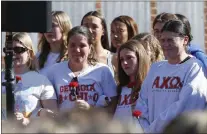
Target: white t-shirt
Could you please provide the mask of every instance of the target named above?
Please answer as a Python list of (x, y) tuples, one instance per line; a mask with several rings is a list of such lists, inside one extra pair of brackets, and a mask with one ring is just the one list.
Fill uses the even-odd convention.
[(133, 102), (131, 98), (132, 97), (131, 95), (132, 89), (125, 86), (122, 89), (120, 97), (121, 97), (119, 103), (120, 104), (117, 104), (116, 110), (114, 115), (114, 119), (117, 120), (118, 120), (127, 124), (131, 124), (135, 126), (133, 127), (137, 127), (137, 128), (142, 130), (142, 129), (137, 118), (132, 116), (132, 111), (133, 113), (132, 106), (133, 104), (135, 107), (135, 103), (137, 102)]
[[(48, 68), (57, 63), (57, 60), (60, 54), (58, 53), (56, 53), (50, 52), (47, 57), (47, 59), (44, 65), (45, 66), (38, 71), (42, 74), (44, 74), (47, 70)], [(37, 53), (36, 56), (37, 57), (39, 58), (39, 53)]]
[(108, 51), (107, 52), (107, 64), (111, 71), (113, 76), (114, 76), (114, 71), (112, 62), (113, 54), (112, 52)]
[(31, 115), (31, 117), (33, 117), (37, 116), (37, 111), (42, 107), (41, 104), (40, 100), (54, 99), (58, 99), (56, 97), (55, 91), (50, 81), (44, 76), (35, 71), (30, 71), (26, 73), (18, 76), (20, 76), (22, 80), (17, 83), (21, 82), (22, 84), (21, 89), (17, 89), (19, 88), (16, 86), (14, 91), (15, 103), (14, 108), (15, 112), (21, 112), (25, 115), (27, 116)]
[(168, 61), (162, 61), (152, 64), (149, 72), (143, 83), (136, 105), (136, 109), (141, 111), (142, 115), (139, 121), (141, 125), (146, 133), (151, 132), (156, 133), (160, 133), (168, 123), (178, 115), (184, 112), (195, 110), (204, 110), (207, 100), (207, 80), (204, 75), (201, 62), (194, 57), (191, 57), (190, 59), (181, 64), (169, 64)]
[[(77, 77), (79, 85), (78, 90), (78, 99), (82, 99), (89, 103), (90, 105), (95, 106), (97, 101), (101, 95), (105, 95), (109, 97), (112, 97), (117, 95), (116, 90), (116, 85), (111, 72), (108, 67), (104, 64), (100, 63), (98, 63), (94, 66), (90, 66), (82, 71), (80, 73)], [(69, 68), (68, 65), (68, 61), (64, 61), (51, 67), (47, 74), (47, 75), (49, 79), (52, 83), (55, 88), (58, 95), (59, 106), (61, 110), (64, 109), (72, 109), (74, 106), (75, 97), (69, 93), (71, 93), (71, 88), (70, 90), (69, 84), (74, 77), (75, 77), (73, 73)]]
[(117, 104), (116, 110), (114, 116), (115, 119), (128, 121), (132, 121), (132, 110), (131, 105), (132, 107), (131, 97), (131, 93), (132, 89), (125, 86), (125, 87), (122, 88), (122, 91), (120, 97), (121, 97), (120, 100), (119, 104)]

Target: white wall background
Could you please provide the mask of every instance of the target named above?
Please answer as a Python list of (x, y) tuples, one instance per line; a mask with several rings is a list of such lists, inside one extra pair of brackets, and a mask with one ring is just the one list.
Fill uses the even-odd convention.
[[(128, 15), (134, 19), (137, 23), (138, 24), (139, 32), (151, 32), (151, 28), (150, 15), (150, 2), (141, 2), (132, 0), (124, 1), (119, 1), (115, 0), (111, 1), (104, 0), (101, 2), (102, 6), (102, 10), (101, 10), (106, 20), (109, 34), (110, 36), (110, 24), (112, 20), (116, 17), (120, 15)], [(167, 2), (159, 1), (158, 3), (157, 1), (157, 6), (158, 14), (162, 12), (176, 13), (180, 13), (186, 16), (189, 20), (191, 24), (192, 28), (192, 33), (194, 37), (193, 41), (192, 42), (197, 44), (198, 45), (204, 50), (204, 15), (203, 8), (204, 2)], [(73, 26), (81, 25), (80, 24), (81, 20), (84, 15), (88, 12), (94, 10), (96, 10), (95, 7), (96, 4), (95, 1), (82, 1), (78, 0), (80, 1), (70, 1), (60, 2), (53, 1), (52, 4), (52, 9), (55, 10), (62, 10), (66, 12), (69, 16), (71, 20)], [(32, 39), (34, 44), (34, 48), (36, 52), (37, 50), (37, 33), (30, 33)], [(6, 33), (2, 32), (2, 39), (1, 37), (2, 44), (2, 48), (3, 48), (5, 41), (5, 34)]]

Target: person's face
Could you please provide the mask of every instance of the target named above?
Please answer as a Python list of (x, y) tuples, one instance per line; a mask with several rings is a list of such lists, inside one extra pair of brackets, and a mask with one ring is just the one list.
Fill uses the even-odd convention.
[(62, 33), (61, 29), (58, 24), (57, 20), (53, 17), (52, 20), (52, 28), (50, 32), (46, 33), (44, 33), (44, 35), (47, 41), (51, 44), (53, 44), (55, 42), (60, 42), (62, 39)]
[(29, 52), (29, 50), (19, 42), (17, 41), (13, 41), (14, 58), (14, 67), (18, 67), (25, 66), (28, 62), (30, 57)]
[(137, 59), (135, 52), (131, 51), (128, 49), (124, 48), (124, 49), (120, 51), (120, 58), (119, 60), (121, 61), (121, 65), (125, 73), (129, 76), (137, 75), (136, 74), (138, 68), (138, 64)]
[(87, 37), (84, 37), (86, 36), (79, 34), (75, 34), (77, 35), (73, 35), (69, 40), (68, 49), (68, 55), (71, 63), (72, 62), (77, 64), (81, 63), (82, 64), (88, 61), (87, 60), (87, 59), (90, 52), (90, 46), (89, 46)]
[(93, 39), (97, 42), (101, 40), (101, 38), (104, 34), (104, 30), (103, 26), (101, 22), (101, 19), (97, 17), (93, 16), (88, 16), (84, 18), (83, 23), (82, 25), (88, 28), (89, 30), (92, 34)]
[(111, 26), (111, 40), (112, 44), (115, 48), (119, 48), (122, 44), (128, 41), (128, 34), (127, 25), (119, 21), (116, 21), (112, 23)]
[(161, 37), (161, 31), (165, 23), (157, 22), (154, 27), (153, 32), (154, 35), (159, 41)]
[(185, 47), (187, 44), (188, 40), (187, 36), (183, 37), (181, 36), (177, 33), (166, 31), (165, 31), (161, 34), (160, 43), (163, 50), (164, 56), (165, 54), (166, 59), (170, 60), (178, 58), (178, 56), (182, 54), (184, 51), (185, 53)]

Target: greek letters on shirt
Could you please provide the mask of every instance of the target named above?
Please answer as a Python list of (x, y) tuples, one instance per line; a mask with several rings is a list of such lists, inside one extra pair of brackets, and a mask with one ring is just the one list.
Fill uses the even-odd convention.
[(155, 91), (159, 91), (157, 90), (161, 91), (174, 92), (178, 92), (182, 89), (183, 85), (183, 83), (180, 77), (176, 76), (170, 76), (162, 77), (159, 76), (155, 77), (155, 78), (153, 82), (152, 87), (152, 89)]
[[(95, 83), (91, 84), (80, 84), (77, 88), (77, 93), (78, 91), (77, 98), (83, 100), (84, 100), (88, 102), (88, 101), (92, 101), (94, 104), (98, 99), (99, 95), (97, 91), (95, 89)], [(65, 86), (60, 86), (59, 91), (59, 97), (58, 97), (60, 105), (63, 101), (75, 101), (75, 95), (74, 97), (71, 93), (72, 88), (67, 85), (63, 85)]]
[(131, 105), (135, 103), (136, 102), (136, 98), (134, 101), (132, 98), (132, 94), (121, 94), (119, 100), (120, 100), (118, 104), (118, 106)]

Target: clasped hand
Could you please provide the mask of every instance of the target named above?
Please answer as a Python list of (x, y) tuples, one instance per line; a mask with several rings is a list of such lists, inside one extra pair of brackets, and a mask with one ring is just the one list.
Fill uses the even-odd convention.
[(86, 110), (89, 110), (91, 106), (88, 104), (89, 103), (84, 100), (76, 100), (75, 103), (75, 107), (78, 108)]

